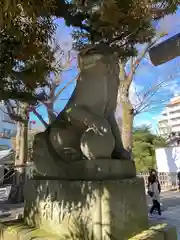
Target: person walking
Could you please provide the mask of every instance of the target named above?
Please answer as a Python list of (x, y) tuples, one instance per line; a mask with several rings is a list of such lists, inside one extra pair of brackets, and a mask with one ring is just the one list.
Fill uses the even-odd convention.
[(149, 215), (151, 218), (153, 215), (154, 210), (157, 210), (159, 218), (160, 216), (161, 218), (161, 212), (160, 197), (160, 193), (158, 185), (159, 185), (157, 178), (155, 175), (152, 175), (150, 179), (149, 179), (150, 181), (149, 186), (148, 193), (152, 200), (153, 204), (150, 210)]
[(157, 182), (158, 182), (158, 185), (159, 193), (161, 193), (161, 187), (160, 183), (158, 179), (158, 174), (156, 170), (155, 169), (151, 169), (149, 170), (149, 174), (147, 188), (148, 190), (151, 182), (151, 180), (154, 176), (155, 177)]
[(179, 193), (180, 191), (180, 168), (179, 166), (177, 173), (177, 177), (178, 183), (177, 182), (178, 188)]

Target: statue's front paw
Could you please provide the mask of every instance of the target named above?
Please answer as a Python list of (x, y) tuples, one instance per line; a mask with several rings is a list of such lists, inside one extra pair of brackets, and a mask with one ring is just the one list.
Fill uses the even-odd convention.
[(101, 133), (101, 134), (95, 132), (94, 129), (90, 128), (88, 128), (84, 133), (81, 138), (81, 146), (80, 144), (81, 150), (82, 152), (85, 157), (90, 160), (93, 159), (110, 159), (112, 151), (115, 145), (114, 137), (112, 135), (110, 131), (104, 132), (104, 134)]

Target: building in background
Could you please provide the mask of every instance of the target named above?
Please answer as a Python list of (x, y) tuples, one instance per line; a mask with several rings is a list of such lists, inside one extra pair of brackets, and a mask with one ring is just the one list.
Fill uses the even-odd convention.
[(171, 183), (171, 187), (173, 186), (175, 187), (177, 183), (177, 172), (180, 167), (180, 146), (170, 146), (168, 147), (156, 148), (155, 152), (156, 160), (157, 171), (162, 175), (160, 176), (167, 176), (163, 178), (165, 179), (160, 179), (164, 181), (163, 182), (167, 181), (167, 183)]
[(7, 113), (7, 110), (3, 102), (0, 102), (0, 151), (2, 150), (6, 150), (11, 148), (12, 147), (11, 138), (16, 135), (16, 127), (17, 127), (15, 122), (11, 120), (11, 119)]
[(180, 96), (179, 96), (171, 99), (169, 103), (165, 108), (160, 117), (158, 121), (158, 124), (159, 134), (167, 138), (170, 145), (179, 145), (180, 143)]
[(14, 165), (14, 154), (12, 148), (12, 142), (11, 138), (16, 135), (16, 123), (13, 121), (11, 119), (7, 113), (7, 110), (3, 102), (0, 102), (0, 184), (4, 183), (5, 180), (9, 178), (9, 175), (10, 171), (8, 170), (9, 168), (8, 166)]

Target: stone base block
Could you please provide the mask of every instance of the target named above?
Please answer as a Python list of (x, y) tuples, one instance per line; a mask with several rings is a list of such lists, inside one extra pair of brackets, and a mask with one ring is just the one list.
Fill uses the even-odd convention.
[(152, 230), (158, 232), (163, 232), (164, 234), (164, 239), (167, 240), (176, 240), (178, 239), (177, 234), (176, 228), (172, 226), (168, 225), (164, 223), (165, 224), (161, 224), (154, 226), (151, 227)]
[(10, 222), (2, 224), (0, 224), (0, 240), (40, 240), (59, 240), (59, 236), (56, 236), (52, 234), (50, 234), (40, 229), (31, 228), (23, 224), (25, 223), (18, 221), (13, 221), (15, 222)]
[(150, 228), (150, 229), (143, 232), (129, 239), (130, 240), (163, 240), (175, 240), (179, 239), (177, 237), (176, 228), (168, 226), (167, 224), (159, 224), (161, 225), (154, 226)]
[[(48, 233), (40, 229), (31, 228), (25, 225), (24, 224), (23, 222), (15, 221), (16, 222), (11, 222), (3, 224), (0, 224), (0, 240), (52, 240), (60, 240), (60, 237)], [(155, 227), (141, 233), (129, 239), (130, 240), (177, 240), (176, 231), (176, 229), (171, 227), (171, 229), (168, 225), (164, 224), (163, 225), (159, 225)], [(76, 237), (77, 238), (61, 238), (63, 239), (67, 239), (71, 240), (73, 239), (78, 240), (83, 239), (87, 239), (86, 234), (80, 238)], [(121, 237), (123, 236), (118, 236), (120, 237), (116, 239), (119, 240), (123, 240), (125, 239)]]
[(126, 240), (138, 233), (148, 228), (148, 223), (146, 199), (144, 191), (144, 183), (142, 178), (133, 178), (131, 179), (110, 180), (96, 181), (85, 181), (39, 180), (28, 180), (25, 187), (25, 221), (27, 225), (39, 228), (48, 232), (56, 234), (60, 236), (67, 234), (71, 231), (83, 231), (88, 229), (89, 234), (94, 236), (95, 240), (105, 240), (111, 237), (120, 240)]
[[(65, 179), (74, 180), (83, 180), (87, 181), (96, 180), (104, 180), (108, 179), (110, 180), (119, 179), (132, 178), (136, 177), (136, 170), (134, 161), (123, 160), (115, 159), (109, 160), (111, 159), (97, 159), (94, 161), (86, 160), (82, 160), (74, 162), (68, 165), (66, 171), (63, 165), (61, 171), (63, 168), (66, 174), (66, 175), (61, 174), (56, 170), (52, 170), (52, 166), (50, 167), (46, 166), (42, 161), (41, 165), (45, 165), (41, 167), (41, 171), (37, 172), (35, 170), (34, 174), (34, 178), (39, 179), (60, 180), (67, 180)], [(57, 165), (56, 168), (58, 168)]]
[(85, 180), (104, 180), (109, 179), (107, 180), (121, 179), (132, 178), (136, 177), (136, 172), (135, 163), (134, 161), (122, 160), (112, 159), (114, 160), (104, 159), (96, 159), (95, 161), (91, 161), (87, 160), (75, 162), (70, 165), (68, 174), (71, 179), (75, 179), (79, 178)]

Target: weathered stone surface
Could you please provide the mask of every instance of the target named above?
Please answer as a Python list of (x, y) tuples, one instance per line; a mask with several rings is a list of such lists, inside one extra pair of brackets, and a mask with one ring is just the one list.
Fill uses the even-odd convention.
[(68, 174), (70, 179), (92, 180), (104, 180), (109, 179), (107, 180), (116, 179), (120, 179), (131, 178), (136, 177), (136, 172), (135, 165), (134, 161), (130, 161), (124, 160), (120, 161), (116, 159), (111, 160), (107, 159), (96, 159), (96, 161), (88, 161), (90, 160), (81, 161), (73, 163), (72, 164), (69, 169), (69, 174)]
[(177, 238), (176, 229), (173, 227), (168, 226), (170, 225), (164, 224), (160, 224), (152, 227), (148, 230), (144, 231), (141, 233), (135, 236), (128, 240), (130, 240), (163, 240), (177, 240)]
[(68, 178), (66, 176), (58, 175), (58, 176), (51, 173), (50, 174), (52, 175), (47, 175), (43, 176), (39, 174), (35, 173), (33, 177), (34, 179), (63, 180), (94, 180), (104, 180), (109, 179), (107, 180), (119, 179), (132, 178), (136, 177), (136, 170), (134, 161), (130, 161), (124, 160), (121, 161), (117, 160), (100, 159), (96, 159), (95, 161), (86, 160), (82, 161), (78, 161), (71, 164), (67, 170)]
[(164, 240), (177, 240), (178, 239), (177, 234), (176, 228), (172, 227), (170, 228), (166, 229), (168, 230), (165, 229), (165, 234), (164, 232), (165, 236)]
[[(167, 224), (161, 224), (163, 225), (154, 226), (150, 228), (156, 231), (160, 231), (162, 232), (163, 230), (164, 236), (164, 240), (177, 240), (177, 235), (176, 228)], [(159, 226), (161, 227), (158, 227)]]
[(154, 231), (150, 229), (151, 230), (144, 231), (143, 233), (139, 234), (136, 236), (129, 239), (130, 240), (164, 240), (164, 233), (162, 232)]
[(94, 181), (80, 181), (36, 180), (29, 180), (26, 185), (25, 200), (26, 198), (25, 211), (25, 220), (28, 225), (35, 226), (50, 232), (52, 232), (60, 236), (68, 232), (68, 227), (74, 224), (74, 220), (78, 224), (82, 223), (88, 226), (89, 231), (93, 233), (97, 238), (97, 240), (108, 239), (107, 234), (112, 234), (115, 238), (124, 240), (128, 239), (136, 233), (138, 233), (148, 228), (148, 224), (146, 200), (144, 192), (144, 187), (143, 180), (138, 178), (132, 178), (134, 179)]
[(90, 53), (86, 52), (79, 55), (79, 61), (80, 75), (75, 89), (64, 110), (59, 115), (55, 121), (51, 124), (44, 133), (40, 133), (35, 137), (35, 141), (33, 155), (33, 159), (38, 173), (44, 175), (53, 175), (51, 174), (62, 176), (67, 175), (68, 163), (85, 159), (93, 160), (98, 159), (126, 159), (129, 155), (123, 147), (118, 126), (115, 117), (115, 112), (116, 108), (119, 83), (119, 68), (117, 56), (113, 55), (106, 56), (102, 53)]
[[(31, 228), (27, 226), (22, 222), (18, 221), (13, 221), (15, 222), (9, 222), (2, 224), (0, 224), (0, 240), (53, 240), (58, 240), (63, 239), (61, 240), (70, 239), (79, 240), (83, 238), (78, 238), (77, 234), (75, 238), (68, 236), (70, 235), (64, 235), (61, 239), (59, 236), (47, 233), (46, 231), (34, 228)], [(173, 231), (175, 234), (175, 228), (170, 227), (166, 224), (161, 224), (142, 232), (142, 233), (136, 235), (129, 239), (127, 240), (177, 240), (177, 238), (174, 234), (172, 235)], [(87, 230), (84, 228), (83, 234), (84, 238), (82, 239), (86, 239), (85, 236), (87, 236)], [(122, 235), (115, 239), (119, 240), (125, 240)], [(75, 237), (75, 235), (77, 230), (73, 229), (74, 232), (70, 232), (73, 233)], [(111, 237), (107, 240), (113, 239), (115, 238), (111, 238)]]
[(1, 223), (0, 226), (0, 230), (1, 234), (0, 236), (0, 240), (40, 240), (59, 240), (59, 236), (56, 236), (51, 233), (48, 233), (44, 231), (39, 229), (31, 228), (26, 225), (22, 222), (18, 221), (14, 221), (14, 222)]

